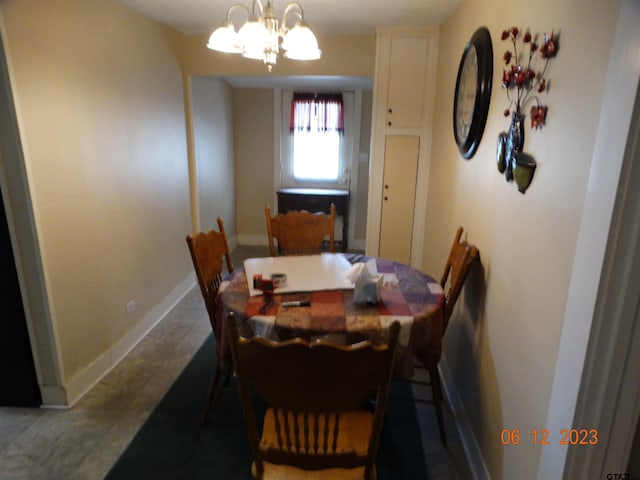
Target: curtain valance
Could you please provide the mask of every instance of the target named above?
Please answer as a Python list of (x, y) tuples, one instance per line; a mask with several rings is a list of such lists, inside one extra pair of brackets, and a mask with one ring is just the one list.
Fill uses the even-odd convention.
[(320, 131), (324, 132), (333, 131), (344, 132), (343, 98), (341, 93), (300, 93), (296, 92), (293, 96), (290, 115), (290, 131)]

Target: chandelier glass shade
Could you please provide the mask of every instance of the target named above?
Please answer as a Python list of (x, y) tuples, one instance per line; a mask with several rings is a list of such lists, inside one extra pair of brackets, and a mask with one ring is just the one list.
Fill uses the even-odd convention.
[[(284, 57), (293, 60), (318, 60), (323, 53), (318, 47), (317, 39), (304, 18), (303, 10), (299, 3), (291, 3), (285, 9), (280, 22), (277, 20), (271, 0), (267, 0), (267, 5), (263, 6), (261, 0), (253, 0), (252, 9), (240, 4), (234, 4), (228, 8), (225, 22), (210, 35), (207, 47), (220, 52), (241, 54), (245, 58), (262, 60), (270, 72), (276, 63), (278, 56), (282, 50)], [(239, 9), (246, 10), (247, 20), (237, 32), (230, 18), (233, 11)], [(296, 18), (292, 29), (287, 27), (287, 20), (292, 17)]]

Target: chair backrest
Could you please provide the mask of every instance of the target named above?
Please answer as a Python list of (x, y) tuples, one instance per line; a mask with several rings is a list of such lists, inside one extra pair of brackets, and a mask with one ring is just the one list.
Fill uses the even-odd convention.
[[(400, 328), (399, 322), (393, 322), (389, 330), (388, 344), (374, 345), (367, 341), (347, 346), (323, 341), (307, 342), (299, 337), (278, 343), (256, 336), (249, 339), (239, 336), (234, 314), (228, 314), (225, 325), (228, 333), (253, 456), (255, 469), (261, 474), (264, 462), (312, 470), (365, 467), (365, 472), (373, 471), (388, 393), (396, 346)], [(352, 438), (362, 431), (363, 449), (350, 449), (342, 443), (345, 420), (354, 417), (362, 420), (347, 433)], [(251, 391), (255, 391), (267, 404), (268, 409), (264, 419), (262, 441), (259, 440)], [(377, 395), (373, 413), (362, 409), (370, 394), (375, 391)]]
[[(444, 320), (444, 328), (446, 329), (452, 312), (460, 293), (472, 263), (478, 255), (478, 251), (477, 247), (465, 241), (460, 241), (463, 231), (463, 227), (458, 227), (452, 247), (447, 260), (442, 278), (440, 283), (445, 291), (445, 301), (443, 314)], [(449, 287), (446, 291), (447, 279), (449, 282)]]
[(331, 203), (330, 214), (320, 212), (312, 213), (305, 210), (291, 211), (271, 217), (270, 207), (266, 205), (265, 212), (271, 257), (276, 255), (273, 239), (277, 239), (279, 253), (285, 255), (290, 255), (314, 253), (320, 252), (324, 240), (329, 236), (329, 251), (334, 253), (334, 239), (335, 205)]
[(223, 256), (226, 262), (228, 272), (233, 272), (233, 267), (222, 218), (217, 217), (219, 232), (213, 230), (207, 233), (198, 233), (192, 236), (187, 235), (186, 240), (189, 249), (199, 285), (216, 339), (220, 340), (221, 330), (221, 322), (216, 322), (217, 302), (218, 290), (222, 279), (223, 267)]

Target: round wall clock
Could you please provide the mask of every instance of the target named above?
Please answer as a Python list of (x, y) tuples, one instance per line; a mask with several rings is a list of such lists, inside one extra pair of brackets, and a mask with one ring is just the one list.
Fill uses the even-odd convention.
[(493, 70), (493, 55), (491, 37), (489, 31), (486, 27), (480, 27), (474, 33), (470, 41), (466, 46), (461, 59), (457, 75), (453, 108), (453, 130), (456, 143), (463, 158), (470, 159), (474, 155), (482, 137), (487, 117), (490, 102)]

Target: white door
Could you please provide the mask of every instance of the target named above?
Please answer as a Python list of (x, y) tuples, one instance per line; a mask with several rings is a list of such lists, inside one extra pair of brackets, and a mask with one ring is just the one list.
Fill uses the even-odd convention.
[(416, 135), (387, 135), (385, 146), (384, 175), (379, 253), (381, 257), (390, 259), (407, 264), (411, 264), (411, 253), (416, 186), (420, 137)]

